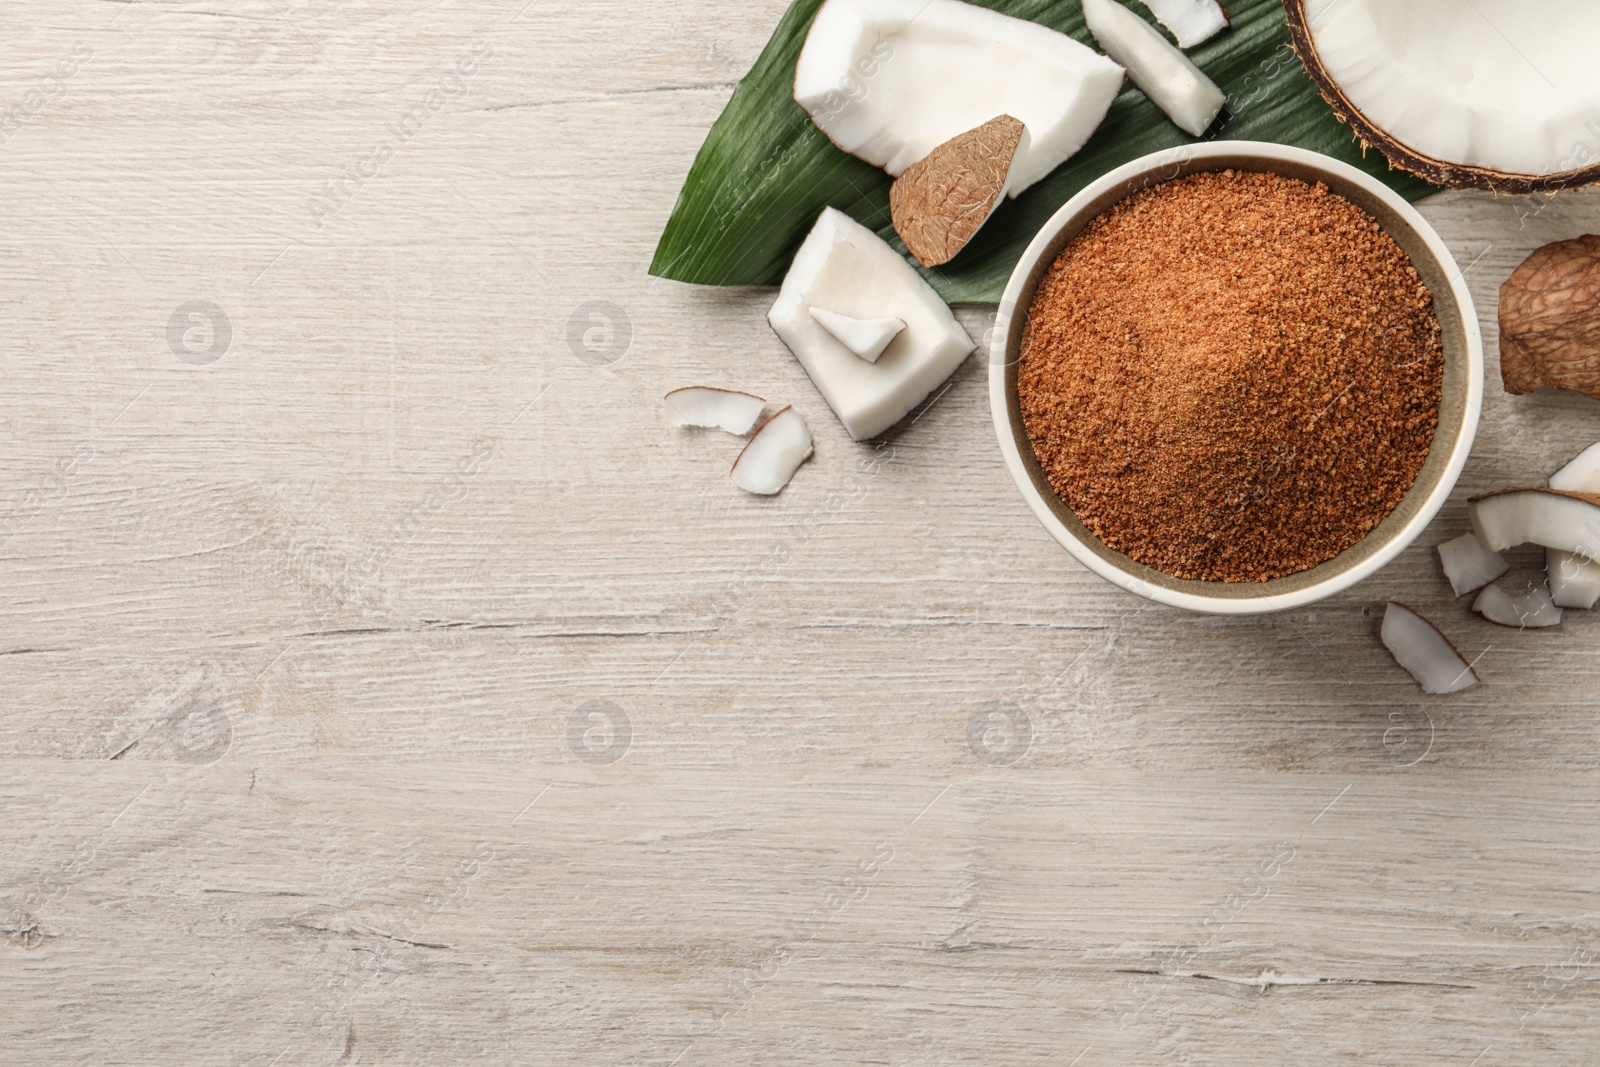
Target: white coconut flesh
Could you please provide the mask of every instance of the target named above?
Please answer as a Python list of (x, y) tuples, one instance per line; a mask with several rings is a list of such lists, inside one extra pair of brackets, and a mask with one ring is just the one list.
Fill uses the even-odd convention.
[(1403, 146), (1435, 160), (1519, 175), (1548, 175), (1587, 165), (1596, 159), (1595, 133), (1585, 125), (1600, 115), (1600, 79), (1595, 76), (1595, 50), (1600, 38), (1600, 4), (1585, 0), (1304, 0), (1307, 23), (1321, 65), (1355, 107)]
[(1549, 477), (1549, 488), (1565, 491), (1591, 493), (1600, 492), (1600, 443), (1590, 446)]
[(1459, 597), (1482, 587), (1502, 576), (1509, 570), (1509, 563), (1499, 554), (1485, 549), (1474, 534), (1468, 533), (1441, 544), (1437, 548), (1443, 569), (1455, 595)]
[(1600, 553), (1600, 505), (1589, 499), (1549, 489), (1530, 488), (1508, 490), (1473, 499), (1468, 506), (1474, 528), (1484, 546), (1493, 551), (1502, 551), (1520, 544), (1529, 543), (1573, 553), (1592, 560)]
[(1082, 0), (1082, 8), (1089, 30), (1111, 58), (1126, 68), (1128, 76), (1139, 89), (1180, 127), (1193, 136), (1201, 136), (1222, 109), (1226, 96), (1202, 71), (1152, 25), (1116, 0)]
[(1208, 39), (1229, 25), (1226, 13), (1215, 0), (1143, 0), (1161, 24), (1173, 34), (1181, 48), (1190, 48)]
[[(1547, 578), (1554, 603), (1562, 608), (1592, 609), (1600, 599), (1600, 563), (1576, 554), (1555, 549), (1546, 549), (1546, 564)], [(1590, 493), (1600, 493), (1600, 443), (1590, 446), (1562, 468), (1549, 477), (1550, 488), (1566, 491)]]
[(684, 427), (716, 428), (738, 435), (746, 434), (753, 428), (765, 404), (765, 399), (748, 393), (713, 387), (694, 386), (673, 390), (664, 397), (669, 421), (675, 426)]
[(1454, 693), (1477, 684), (1478, 680), (1470, 665), (1432, 623), (1402, 604), (1389, 602), (1381, 627), (1381, 639), (1399, 664), (1413, 676), (1425, 692), (1432, 694)]
[(815, 17), (797, 64), (794, 98), (838, 147), (897, 176), (943, 143), (1004, 113), (1017, 117), (1032, 135), (1025, 155), (1016, 160), (1009, 195), (1014, 196), (1041, 179), (1081, 148), (1103, 119), (1122, 84), (1122, 68), (1075, 39), (1041, 25), (954, 0), (827, 0)]
[(775, 495), (785, 487), (803, 462), (813, 454), (813, 438), (801, 415), (791, 407), (785, 407), (764, 423), (749, 440), (734, 463), (732, 477), (736, 485), (753, 495)]
[(1600, 564), (1579, 555), (1554, 549), (1546, 549), (1546, 575), (1553, 602), (1559, 607), (1590, 610), (1600, 601)]
[(1531, 588), (1527, 593), (1514, 597), (1496, 585), (1489, 585), (1483, 589), (1473, 604), (1473, 610), (1488, 620), (1503, 626), (1518, 628), (1538, 628), (1558, 625), (1562, 619), (1562, 609), (1555, 604), (1550, 593), (1542, 586)]
[(886, 348), (907, 325), (899, 318), (857, 318), (814, 306), (809, 311), (812, 318), (854, 354), (870, 363), (875, 363)]
[[(792, 351), (853, 439), (871, 438), (893, 426), (953, 373), (976, 346), (941, 298), (900, 254), (878, 235), (834, 208), (825, 209), (796, 255), (768, 317), (773, 329)], [(873, 363), (862, 359), (809, 314), (815, 306), (860, 319), (893, 317), (906, 324)]]

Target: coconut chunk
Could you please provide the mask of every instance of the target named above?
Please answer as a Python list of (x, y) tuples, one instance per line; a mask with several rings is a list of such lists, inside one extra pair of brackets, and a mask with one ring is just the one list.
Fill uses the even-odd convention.
[(1468, 533), (1439, 545), (1437, 549), (1443, 569), (1456, 596), (1460, 597), (1489, 583), (1505, 574), (1509, 569), (1509, 563), (1498, 554), (1485, 549), (1474, 534)]
[(870, 363), (875, 363), (884, 350), (905, 327), (907, 323), (897, 318), (856, 318), (818, 307), (811, 307), (810, 316), (854, 354)]
[(1483, 589), (1471, 608), (1489, 621), (1512, 628), (1537, 628), (1558, 625), (1562, 618), (1561, 608), (1555, 604), (1548, 590), (1541, 586), (1531, 587), (1527, 593), (1514, 597), (1507, 593), (1497, 585), (1489, 585)]
[[(1564, 608), (1591, 610), (1600, 599), (1600, 563), (1569, 552), (1546, 548), (1547, 580), (1554, 604)], [(1571, 492), (1600, 493), (1600, 442), (1587, 448), (1548, 479), (1551, 488)]]
[(895, 230), (925, 268), (947, 263), (964, 247), (994, 212), (1008, 190), (1016, 158), (1026, 152), (1029, 139), (1025, 124), (1010, 115), (1002, 115), (935, 148), (927, 157), (911, 165), (890, 187), (891, 214)]
[(1226, 98), (1224, 93), (1186, 56), (1149, 23), (1116, 0), (1082, 0), (1082, 8), (1089, 30), (1111, 58), (1126, 68), (1129, 78), (1182, 129), (1196, 137), (1201, 136), (1220, 112)]
[(1600, 599), (1600, 563), (1572, 553), (1546, 548), (1546, 577), (1553, 601), (1558, 607), (1591, 610)]
[(1565, 465), (1549, 477), (1549, 488), (1570, 492), (1589, 493), (1600, 493), (1600, 442), (1586, 448)]
[(1173, 33), (1180, 48), (1190, 48), (1208, 39), (1229, 25), (1226, 13), (1216, 0), (1143, 0), (1161, 24)]
[(1514, 488), (1473, 498), (1468, 505), (1474, 529), (1483, 545), (1493, 551), (1501, 551), (1526, 542), (1574, 553), (1592, 560), (1600, 554), (1600, 496), (1542, 488)]
[(1028, 126), (1032, 142), (1017, 160), (1010, 195), (1015, 196), (1045, 176), (1081, 148), (1101, 122), (1121, 87), (1123, 69), (1077, 40), (1039, 24), (955, 0), (826, 0), (814, 19), (797, 64), (794, 97), (821, 130), (842, 149), (897, 176), (946, 141), (1001, 114), (1011, 114)]
[(766, 402), (763, 398), (747, 393), (714, 387), (692, 386), (673, 390), (664, 396), (669, 422), (674, 426), (685, 427), (717, 428), (733, 434), (742, 435), (748, 433), (755, 424)]
[[(875, 233), (833, 208), (824, 211), (797, 253), (768, 317), (774, 330), (794, 354), (850, 434), (856, 440), (873, 437), (891, 427), (949, 377), (976, 346), (945, 303), (903, 256)], [(857, 318), (893, 316), (906, 324), (873, 364), (860, 358), (809, 314), (814, 306)]]
[(1453, 693), (1476, 685), (1479, 681), (1472, 668), (1451, 643), (1432, 623), (1408, 607), (1397, 602), (1388, 602), (1381, 628), (1381, 639), (1399, 664), (1413, 676), (1425, 692), (1432, 694)]
[(801, 464), (813, 454), (813, 439), (802, 417), (790, 406), (786, 406), (765, 422), (748, 441), (733, 465), (731, 474), (736, 485), (752, 494), (769, 495), (778, 493), (787, 485)]

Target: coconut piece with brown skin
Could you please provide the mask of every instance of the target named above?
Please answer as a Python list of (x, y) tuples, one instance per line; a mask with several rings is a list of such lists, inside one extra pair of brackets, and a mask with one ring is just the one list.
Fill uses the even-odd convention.
[(1548, 590), (1543, 586), (1534, 586), (1522, 595), (1512, 596), (1496, 585), (1491, 584), (1485, 587), (1472, 605), (1472, 610), (1491, 622), (1504, 626), (1521, 629), (1546, 627), (1558, 625), (1562, 622), (1562, 610), (1554, 602)]
[(1009, 196), (1020, 194), (1082, 148), (1104, 118), (1122, 85), (1123, 69), (1076, 38), (1033, 21), (956, 0), (824, 0), (813, 18), (795, 67), (794, 98), (821, 131), (841, 149), (896, 176), (942, 143), (1002, 113), (1018, 116), (1031, 134), (1027, 151), (1019, 153)]
[(1499, 311), (1501, 371), (1507, 393), (1525, 394), (1543, 386), (1573, 390), (1600, 399), (1600, 235), (1589, 235), (1545, 245), (1531, 254), (1501, 286)]
[(890, 188), (891, 215), (896, 232), (924, 267), (938, 266), (951, 260), (972, 238), (992, 214), (1009, 189), (1014, 161), (1027, 150), (1029, 137), (1023, 121), (1005, 113), (936, 147), (928, 156), (907, 168)]
[(1497, 552), (1527, 543), (1577, 554), (1588, 559), (1600, 559), (1600, 495), (1556, 490), (1542, 487), (1510, 488), (1475, 497), (1469, 501), (1469, 515), (1477, 537), (1486, 549)]
[(731, 472), (732, 479), (739, 488), (756, 495), (775, 495), (786, 486), (802, 463), (813, 455), (813, 438), (802, 417), (792, 406), (785, 406), (759, 427), (736, 459)]
[(717, 428), (736, 435), (744, 435), (754, 427), (766, 403), (765, 399), (745, 392), (705, 386), (692, 386), (672, 390), (664, 396), (669, 423), (679, 427)]
[(1381, 639), (1399, 664), (1409, 672), (1427, 694), (1453, 693), (1478, 684), (1478, 679), (1470, 664), (1460, 654), (1444, 634), (1427, 619), (1406, 605), (1391, 601), (1387, 605), (1381, 628)]

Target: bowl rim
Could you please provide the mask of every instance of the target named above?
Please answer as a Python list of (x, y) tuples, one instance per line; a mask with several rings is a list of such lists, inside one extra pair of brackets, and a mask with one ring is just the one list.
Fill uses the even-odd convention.
[[(1433, 227), (1412, 205), (1382, 182), (1345, 162), (1312, 150), (1266, 142), (1232, 140), (1185, 145), (1144, 155), (1101, 176), (1074, 195), (1044, 223), (1015, 266), (1001, 299), (989, 347), (989, 387), (991, 412), (1005, 465), (1037, 520), (1083, 566), (1118, 587), (1155, 602), (1204, 614), (1245, 615), (1281, 611), (1310, 604), (1350, 588), (1385, 566), (1420, 536), (1453, 492), (1475, 439), (1483, 402), (1483, 344), (1477, 314), (1461, 268)], [(1149, 184), (1152, 171), (1218, 158), (1252, 158), (1263, 163), (1286, 162), (1322, 172), (1358, 186), (1386, 204), (1415, 234), (1449, 279), (1465, 338), (1467, 383), (1464, 417), (1442, 474), (1411, 519), (1389, 534), (1389, 540), (1359, 564), (1290, 592), (1220, 597), (1157, 586), (1096, 553), (1062, 522), (1029, 475), (1021, 449), (1033, 446), (1012, 422), (1008, 404), (1007, 370), (1014, 357), (1011, 350), (1012, 326), (1029, 281), (1044, 256), (1058, 254), (1057, 237), (1095, 201), (1120, 185), (1129, 185), (1128, 196)], [(1208, 169), (1202, 167), (1180, 171), (1188, 174)]]

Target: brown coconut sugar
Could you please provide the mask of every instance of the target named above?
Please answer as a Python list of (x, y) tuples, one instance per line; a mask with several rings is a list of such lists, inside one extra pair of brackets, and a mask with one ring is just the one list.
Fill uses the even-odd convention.
[(1032, 302), (1022, 343), (1018, 387), (1024, 424), (1035, 453), (1055, 490), (1100, 541), (1176, 578), (1254, 583), (1299, 572), (1332, 558), (1361, 539), (1399, 505), (1427, 458), (1441, 399), (1443, 352), (1432, 296), (1396, 243), (1365, 212), (1324, 187), (1265, 173), (1224, 171), (1187, 176), (1141, 191), (1098, 217), (1067, 246), (1044, 277)]

